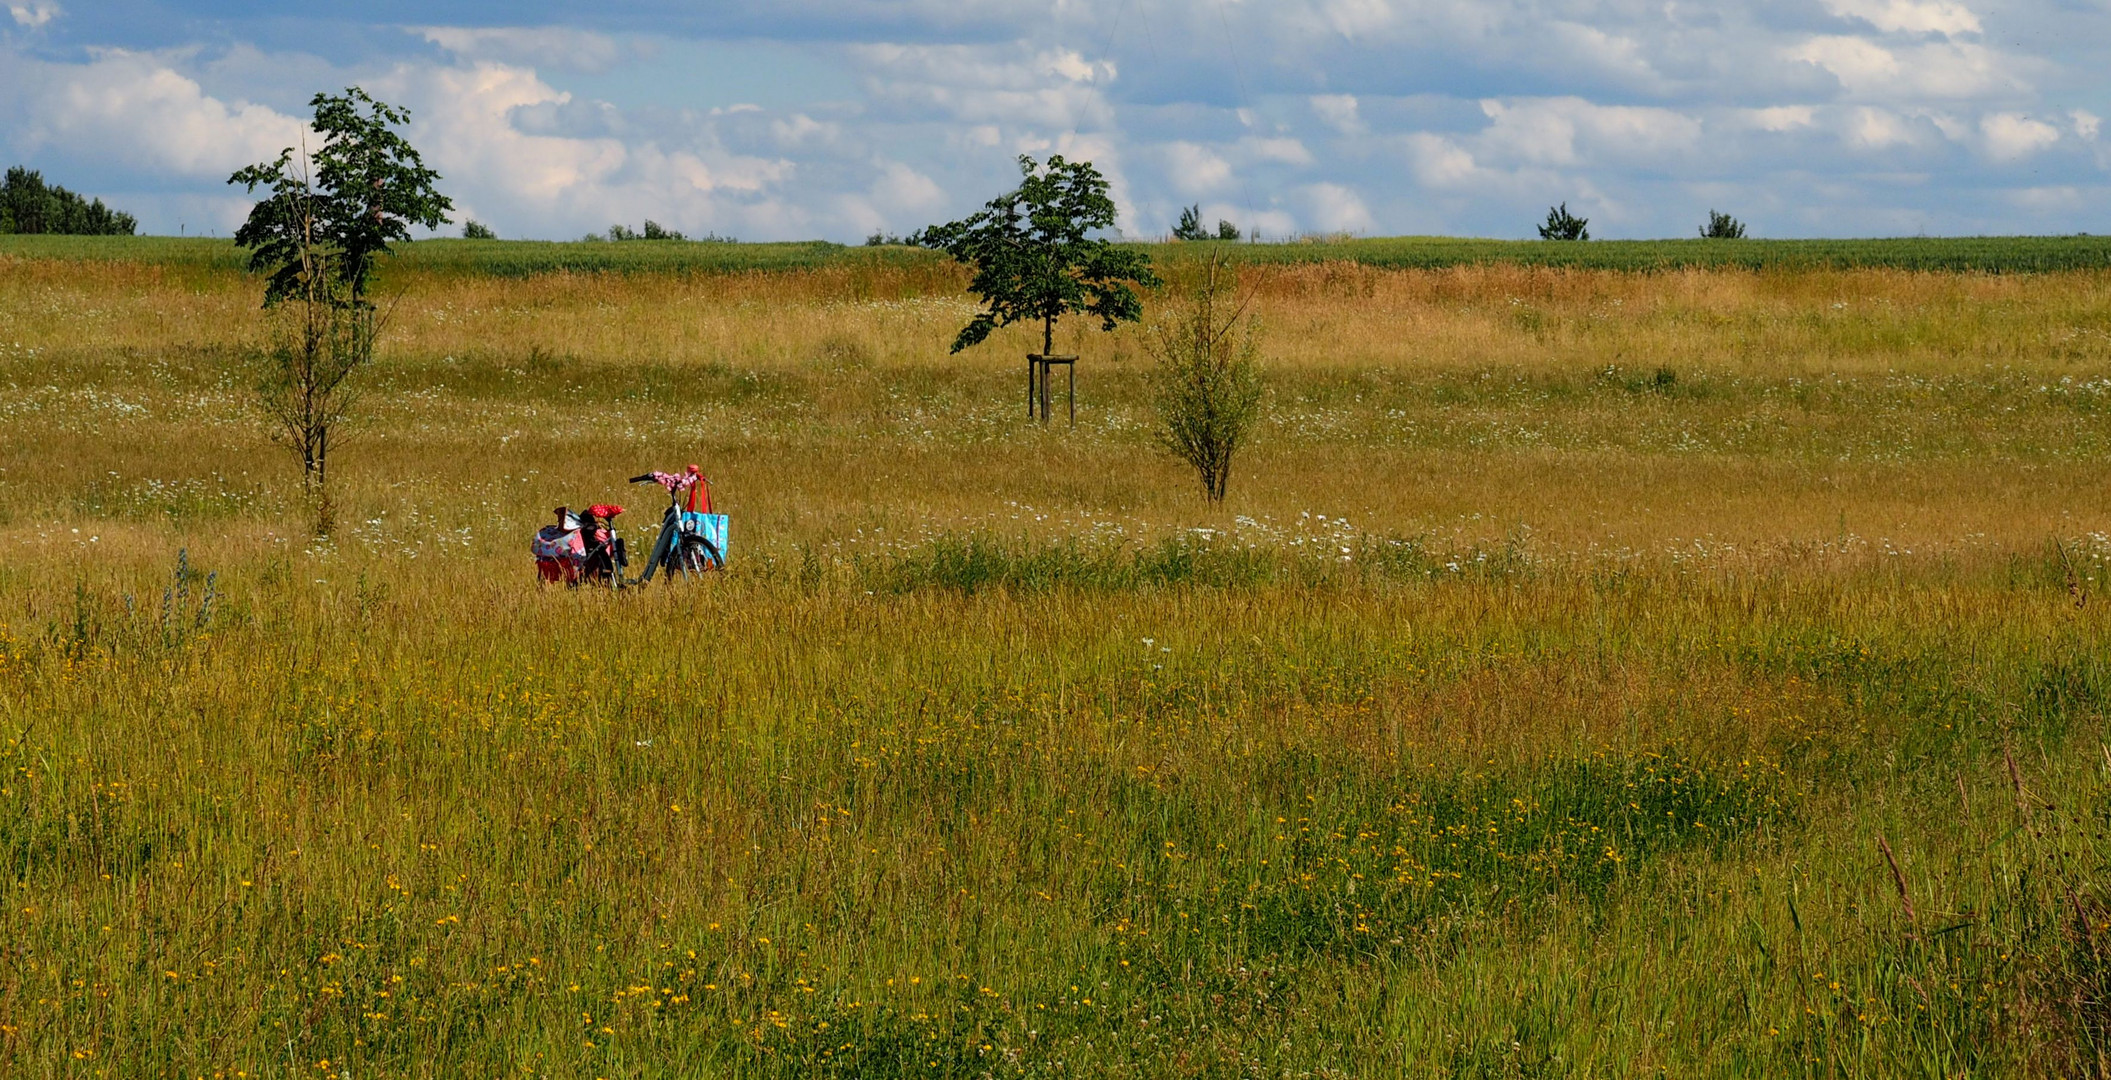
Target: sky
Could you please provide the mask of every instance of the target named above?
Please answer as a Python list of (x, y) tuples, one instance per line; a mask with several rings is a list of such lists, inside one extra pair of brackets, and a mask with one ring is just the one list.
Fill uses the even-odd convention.
[(564, 239), (650, 219), (692, 235), (852, 241), (961, 217), (1017, 183), (1019, 155), (1087, 158), (1109, 178), (1125, 235), (1163, 235), (1188, 205), (1268, 239), (1322, 234), (1529, 237), (1550, 206), (1565, 202), (1601, 239), (1690, 236), (1718, 209), (1765, 237), (2111, 233), (2111, 0), (1052, 0), (641, 0), (590, 5), (539, 0), (390, 0), (322, 6), (242, 0), (0, 0), (0, 156), (138, 216), (143, 232), (229, 235), (250, 203), (226, 176), (299, 141), (312, 95), (355, 85), (412, 113), (407, 132), (458, 209), (506, 237)]

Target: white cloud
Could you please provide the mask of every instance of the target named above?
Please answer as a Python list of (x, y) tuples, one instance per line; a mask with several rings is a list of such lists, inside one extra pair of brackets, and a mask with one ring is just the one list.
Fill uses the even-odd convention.
[(1439, 190), (1461, 190), (1474, 181), (1481, 171), (1471, 152), (1447, 137), (1429, 133), (1414, 133), (1406, 137), (1404, 144), (1415, 177), (1423, 186)]
[[(779, 146), (786, 149), (794, 149), (812, 142), (836, 139), (841, 133), (840, 126), (836, 123), (819, 121), (803, 113), (794, 113), (788, 116), (771, 121), (771, 130)], [(749, 106), (752, 111), (761, 111), (757, 108)]]
[(1865, 38), (1841, 35), (1816, 36), (1787, 52), (1788, 59), (1812, 64), (1828, 71), (1850, 92), (1860, 92), (1890, 84), (1898, 78), (1900, 71), (1899, 59), (1889, 50)]
[(2021, 73), (2004, 56), (1975, 43), (1941, 42), (1891, 49), (1862, 37), (1837, 35), (1811, 37), (1784, 52), (1787, 59), (1816, 66), (1832, 75), (1851, 98), (1863, 100), (1964, 100), (2026, 89)]
[(2077, 135), (2085, 141), (2095, 141), (2101, 128), (2101, 118), (2093, 113), (2082, 109), (2070, 110), (2068, 115), (2072, 122)]
[(682, 139), (550, 134), (524, 130), (515, 118), (531, 107), (562, 107), (573, 104), (570, 94), (554, 89), (529, 69), (487, 61), (466, 65), (436, 67), (401, 65), (369, 84), (379, 95), (414, 107), (411, 137), (453, 190), (477, 191), (479, 208), (520, 235), (571, 235), (615, 221), (634, 224), (647, 218), (691, 232), (796, 229), (808, 220), (806, 212), (786, 205), (779, 193), (796, 169), (790, 160), (729, 153), (707, 135)]
[(888, 210), (895, 219), (929, 216), (942, 208), (946, 197), (944, 189), (933, 179), (900, 162), (878, 161), (880, 175), (871, 188), (872, 199)]
[(529, 66), (596, 73), (611, 69), (623, 56), (624, 51), (614, 39), (601, 34), (564, 27), (421, 27), (414, 30), (426, 40), (466, 60), (493, 60)]
[(8, 3), (9, 12), (17, 25), (33, 29), (41, 28), (63, 14), (63, 9), (52, 0), (30, 0), (23, 2)]
[(1810, 127), (1815, 123), (1816, 109), (1807, 105), (1776, 106), (1749, 110), (1745, 114), (1752, 125), (1762, 130), (1772, 132), (1787, 132)]
[(1916, 142), (1915, 133), (1902, 117), (1888, 110), (1872, 107), (1861, 107), (1851, 111), (1845, 129), (1847, 141), (1855, 147), (1864, 150), (1883, 150)]
[(1659, 161), (1686, 152), (1699, 143), (1703, 127), (1698, 120), (1677, 111), (1655, 107), (1598, 105), (1575, 97), (1538, 99), (1490, 100), (1480, 103), (1491, 124), (1476, 138), (1483, 155), (1498, 160), (1553, 165), (1573, 165), (1610, 159)]
[(226, 102), (207, 95), (198, 82), (178, 72), (158, 56), (121, 50), (100, 50), (85, 64), (46, 64), (18, 57), (30, 88), (20, 113), (27, 121), (18, 134), (31, 147), (62, 146), (96, 160), (156, 172), (218, 181), (244, 165), (274, 157), (282, 148), (299, 143), (306, 126), (300, 121), (253, 102)]
[(1299, 139), (1285, 136), (1270, 137), (1247, 136), (1239, 141), (1238, 147), (1249, 160), (1300, 166), (1312, 165), (1315, 159)]
[(1389, 0), (1325, 0), (1319, 6), (1320, 21), (1328, 29), (1344, 38), (1355, 39), (1385, 28), (1395, 21), (1396, 15)]
[(1177, 141), (1166, 145), (1164, 151), (1168, 183), (1176, 191), (1186, 196), (1206, 195), (1222, 187), (1232, 179), (1231, 164), (1209, 148), (1191, 142)]
[(1825, 0), (1825, 7), (1837, 17), (1859, 19), (1887, 33), (1959, 35), (1982, 33), (1982, 27), (1977, 15), (1964, 5), (1953, 0)]
[(2007, 194), (2008, 201), (2019, 208), (2034, 214), (2064, 214), (2087, 208), (2089, 201), (2080, 189), (2072, 185), (2054, 185), (2018, 189)]
[(1323, 182), (1305, 186), (1299, 193), (1306, 210), (1306, 217), (1318, 231), (1329, 233), (1339, 232), (1364, 233), (1373, 229), (1375, 220), (1361, 197), (1354, 190), (1339, 184)]
[(1308, 100), (1314, 113), (1326, 124), (1341, 135), (1353, 138), (1364, 134), (1367, 129), (1359, 114), (1359, 104), (1355, 95), (1343, 94), (1312, 95)]
[(986, 49), (969, 45), (853, 45), (848, 52), (865, 70), (867, 90), (874, 99), (912, 114), (973, 124), (996, 123), (1006, 127), (1051, 130), (1097, 129), (1114, 125), (1114, 111), (1101, 88), (1117, 76), (1113, 63), (1089, 61), (1069, 50)]
[(2056, 143), (2060, 137), (2059, 131), (2051, 125), (2017, 113), (1994, 113), (1981, 118), (1980, 127), (1989, 156), (1998, 161), (2012, 161), (2027, 157)]

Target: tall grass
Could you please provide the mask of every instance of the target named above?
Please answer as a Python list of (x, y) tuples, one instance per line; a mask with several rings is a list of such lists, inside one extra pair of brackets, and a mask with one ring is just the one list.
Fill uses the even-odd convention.
[[(1151, 449), (1141, 421), (1143, 361), (1127, 337), (1091, 338), (1077, 434), (1026, 424), (1009, 359), (943, 359), (961, 305), (937, 270), (821, 270), (692, 278), (549, 275), (508, 282), (408, 272), (328, 542), (306, 534), (294, 470), (266, 441), (232, 366), (256, 295), (232, 270), (21, 259), (0, 269), (0, 1074), (11, 1076), (1632, 1076), (2075, 1076), (2104, 1070), (2111, 677), (2099, 589), (2111, 548), (2097, 504), (2106, 290), (2089, 272), (2022, 279), (1876, 271), (1610, 273), (1506, 266), (1419, 272), (1296, 266), (1263, 278), (1271, 411), (1247, 482), (1214, 512)], [(731, 571), (693, 588), (537, 590), (523, 548), (552, 505), (622, 498), (622, 477), (691, 459), (703, 462), (734, 521)]]

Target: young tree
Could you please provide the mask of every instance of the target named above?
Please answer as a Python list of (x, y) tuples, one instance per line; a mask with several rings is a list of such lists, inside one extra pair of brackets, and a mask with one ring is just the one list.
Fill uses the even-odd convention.
[(497, 238), (494, 230), (486, 224), (472, 219), (465, 222), (462, 235), (464, 239), (477, 240), (492, 240)]
[(371, 361), (380, 321), (366, 293), (376, 258), (390, 251), (390, 241), (408, 240), (410, 225), (438, 228), (452, 204), (432, 187), (438, 176), (392, 127), (406, 123), (409, 115), (352, 87), (343, 95), (315, 95), (313, 130), (324, 140), (318, 150), (285, 148), (275, 160), (239, 169), (228, 182), (268, 191), (235, 235), (237, 243), (251, 249), (251, 270), (267, 274), (264, 306), (279, 316), (276, 339), (267, 351), (257, 391), (263, 408), (302, 465), (303, 490), (317, 499), (317, 532), (327, 534), (333, 521), (327, 483), (329, 454), (357, 394), (351, 376)]
[(1715, 211), (1710, 209), (1708, 224), (1700, 228), (1700, 236), (1705, 239), (1745, 239), (1745, 225), (1729, 214)]
[(1171, 234), (1173, 239), (1184, 241), (1199, 241), (1211, 238), (1201, 223), (1199, 203), (1183, 208), (1179, 219)]
[(1571, 214), (1564, 203), (1549, 209), (1545, 223), (1539, 226), (1539, 235), (1544, 240), (1585, 241), (1589, 239), (1586, 219)]
[(1216, 239), (1224, 241), (1236, 241), (1241, 239), (1242, 233), (1235, 224), (1228, 220), (1220, 219), (1217, 225)]
[(1157, 419), (1154, 435), (1161, 446), (1193, 467), (1211, 504), (1223, 502), (1234, 456), (1249, 436), (1260, 411), (1261, 393), (1257, 332), (1243, 302), (1235, 301), (1237, 274), (1221, 254), (1179, 276), (1175, 312), (1149, 327), (1145, 344), (1154, 361), (1150, 376), (1151, 400)]
[(1039, 320), (1043, 325), (1043, 354), (1052, 353), (1055, 322), (1068, 312), (1098, 317), (1104, 330), (1112, 330), (1118, 322), (1141, 319), (1141, 303), (1130, 285), (1156, 286), (1159, 282), (1143, 252), (1122, 249), (1090, 233), (1114, 226), (1117, 214), (1105, 180), (1089, 162), (1069, 162), (1057, 154), (1043, 165), (1021, 156), (1022, 186), (991, 201), (984, 209), (963, 220), (932, 227), (921, 234), (921, 241), (975, 267), (970, 287), (986, 305), (959, 333), (950, 350), (955, 353), (984, 341), (995, 329), (1019, 321)]

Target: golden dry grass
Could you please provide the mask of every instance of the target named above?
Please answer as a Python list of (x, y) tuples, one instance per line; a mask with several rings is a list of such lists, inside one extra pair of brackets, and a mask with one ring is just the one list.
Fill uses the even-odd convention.
[[(0, 1073), (29, 1076), (1366, 1075), (2080, 1075), (2103, 1067), (2108, 666), (2101, 600), (2072, 602), (2104, 578), (2105, 276), (1969, 277), (1885, 272), (1627, 274), (1498, 268), (1396, 273), (1322, 264), (1249, 276), (1269, 351), (1270, 414), (1219, 515), (1148, 442), (1134, 339), (1083, 332), (1079, 428), (1027, 425), (1013, 336), (960, 358), (943, 351), (967, 308), (950, 271), (846, 269), (740, 277), (555, 276), (512, 281), (404, 273), (359, 433), (336, 466), (342, 528), (316, 542), (290, 464), (246, 406), (241, 350), (258, 332), (254, 283), (201, 270), (0, 260), (0, 671)], [(530, 585), (524, 538), (553, 505), (622, 496), (623, 476), (699, 460), (734, 518), (733, 572), (694, 588), (569, 593)], [(1911, 917), (1874, 841), (1899, 853)]]

